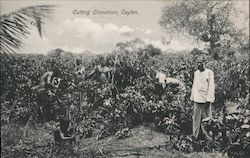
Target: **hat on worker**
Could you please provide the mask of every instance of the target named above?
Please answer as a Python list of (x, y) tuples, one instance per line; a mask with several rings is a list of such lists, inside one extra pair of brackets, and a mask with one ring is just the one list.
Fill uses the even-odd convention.
[(199, 62), (205, 62), (206, 60), (206, 56), (203, 54), (201, 54), (201, 55), (197, 57), (196, 61)]

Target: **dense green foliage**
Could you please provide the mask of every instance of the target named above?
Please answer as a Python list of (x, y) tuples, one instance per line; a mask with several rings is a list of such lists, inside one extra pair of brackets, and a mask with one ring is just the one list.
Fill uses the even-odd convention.
[[(98, 140), (102, 138), (115, 133), (120, 139), (130, 134), (128, 129), (147, 122), (154, 123), (158, 130), (171, 135), (173, 148), (179, 150), (187, 152), (192, 151), (191, 148), (193, 141), (190, 135), (192, 132), (192, 104), (189, 99), (193, 78), (193, 74), (196, 69), (195, 60), (198, 54), (194, 53), (180, 54), (164, 54), (154, 47), (146, 46), (130, 51), (123, 47), (118, 49), (112, 53), (97, 56), (91, 59), (84, 59), (84, 64), (88, 73), (92, 70), (94, 66), (103, 63), (112, 69), (111, 75), (106, 83), (100, 83), (92, 79), (85, 80), (75, 74), (75, 59), (73, 55), (66, 56), (64, 52), (58, 53), (57, 51), (46, 56), (40, 55), (19, 55), (12, 64), (3, 64), (1, 71), (1, 101), (2, 105), (1, 116), (1, 123), (4, 124), (12, 122), (26, 123), (32, 115), (34, 123), (38, 120), (38, 109), (35, 91), (31, 88), (37, 85), (42, 74), (53, 67), (58, 66), (62, 72), (62, 81), (58, 91), (56, 93), (57, 98), (51, 98), (54, 106), (54, 110), (56, 118), (65, 117), (69, 117), (71, 121), (76, 127), (76, 132), (79, 138), (84, 138), (91, 137), (93, 132), (99, 130)], [(207, 66), (214, 71), (216, 87), (216, 100), (214, 104), (215, 110), (215, 120), (208, 123), (207, 128), (214, 132), (212, 141), (205, 146), (201, 146), (201, 142), (196, 142), (196, 145), (207, 151), (215, 150), (228, 152), (233, 155), (233, 143), (241, 143), (245, 142), (245, 146), (241, 146), (242, 155), (243, 157), (249, 147), (249, 90), (249, 64), (247, 56), (242, 55), (238, 56), (227, 56), (225, 51), (224, 59), (218, 60), (214, 60), (208, 56), (208, 61)], [(179, 79), (185, 83), (187, 90), (187, 94), (184, 100), (180, 100), (175, 96), (174, 89), (170, 88), (160, 97), (154, 78), (154, 74), (152, 70), (161, 70), (169, 76)], [(227, 113), (225, 103), (230, 101), (238, 104), (241, 111), (237, 114), (232, 115)], [(244, 130), (244, 132), (236, 132), (239, 131)], [(245, 125), (243, 129), (241, 125)], [(6, 141), (4, 145), (8, 145)]]

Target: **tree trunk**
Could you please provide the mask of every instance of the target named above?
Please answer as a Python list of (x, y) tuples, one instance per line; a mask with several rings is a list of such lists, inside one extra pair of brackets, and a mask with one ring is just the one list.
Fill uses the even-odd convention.
[[(214, 30), (214, 26), (215, 16), (213, 15), (212, 14), (210, 18), (208, 15), (209, 19), (208, 22), (210, 27), (209, 29), (210, 37), (210, 41), (209, 39), (210, 45), (209, 55), (210, 54), (212, 54), (215, 47), (216, 47), (215, 42), (216, 44), (216, 34)], [(218, 58), (218, 53), (216, 52), (215, 51), (213, 55), (215, 59)]]

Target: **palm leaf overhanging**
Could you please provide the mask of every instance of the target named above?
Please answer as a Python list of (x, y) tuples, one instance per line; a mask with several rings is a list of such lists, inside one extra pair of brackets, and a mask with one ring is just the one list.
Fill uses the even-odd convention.
[(42, 39), (42, 31), (41, 31), (44, 20), (49, 18), (50, 17), (55, 6), (53, 5), (39, 5), (41, 6), (36, 6), (26, 7), (8, 14), (1, 15), (0, 32), (0, 58), (1, 62), (13, 57), (13, 56), (17, 51), (17, 50), (21, 48), (23, 43), (22, 42), (25, 37), (29, 34), (30, 34), (30, 29), (33, 24), (37, 27), (40, 36)]

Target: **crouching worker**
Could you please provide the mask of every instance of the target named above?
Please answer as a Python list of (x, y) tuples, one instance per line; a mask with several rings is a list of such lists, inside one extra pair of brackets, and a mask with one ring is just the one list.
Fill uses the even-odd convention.
[(73, 141), (74, 143), (76, 138), (75, 136), (74, 129), (72, 128), (69, 129), (69, 122), (71, 122), (67, 119), (62, 119), (59, 121), (60, 125), (59, 123), (59, 128), (57, 128), (54, 132), (54, 139), (55, 143), (59, 145), (64, 142), (69, 142), (71, 144)]
[(159, 94), (160, 92), (160, 98), (166, 92), (168, 87), (170, 87), (171, 88), (176, 99), (178, 99), (178, 101), (183, 102), (185, 100), (186, 94), (186, 88), (184, 83), (179, 80), (175, 78), (167, 77), (164, 73), (158, 72), (156, 72), (156, 74), (155, 78), (157, 81), (157, 82), (160, 87), (158, 86)]

